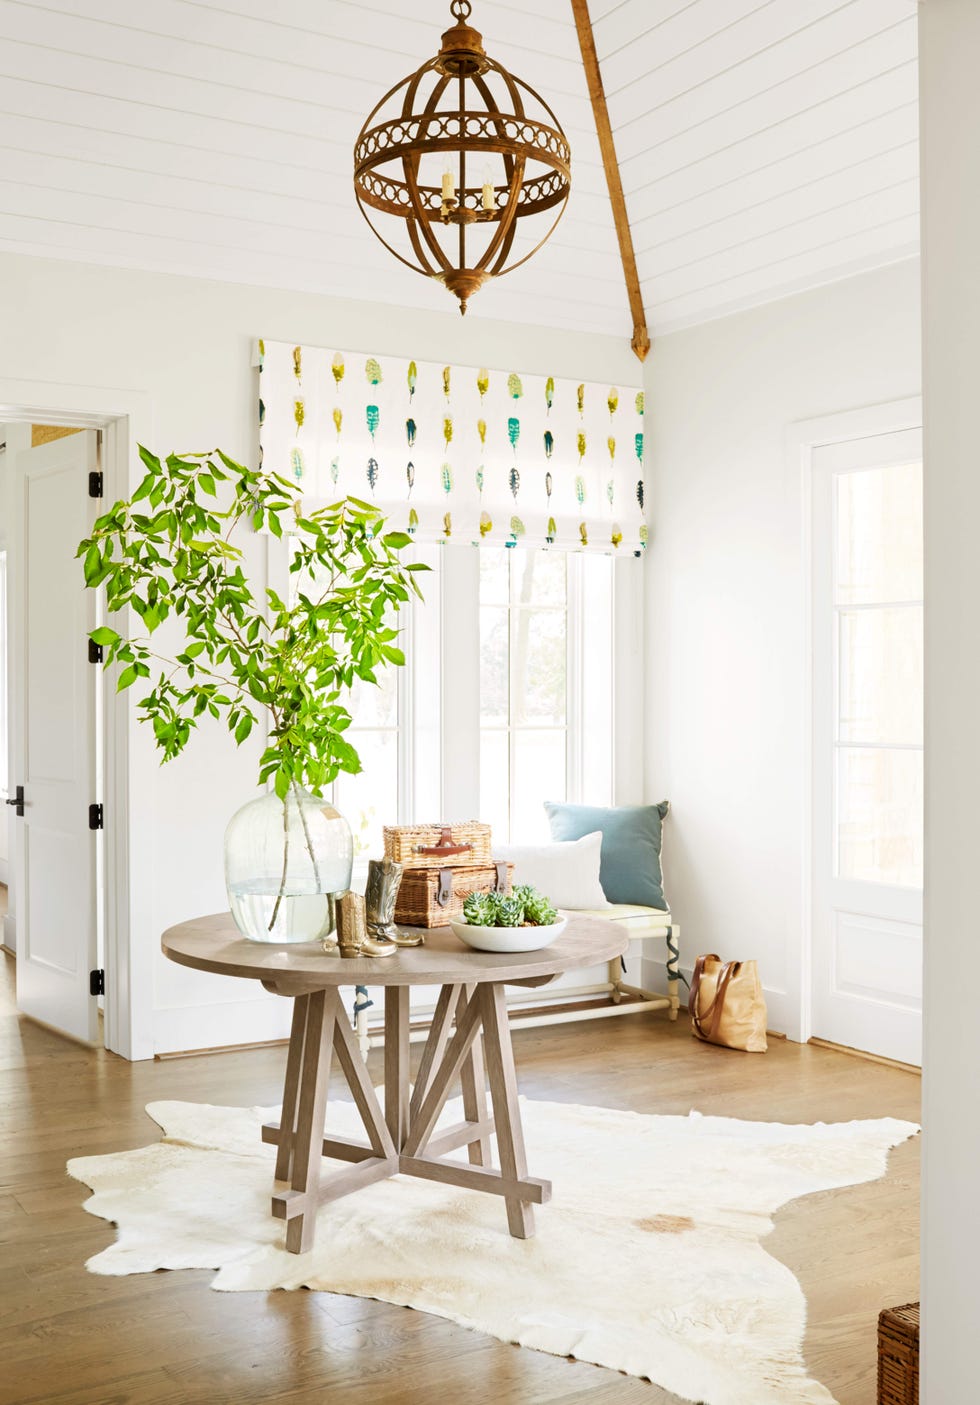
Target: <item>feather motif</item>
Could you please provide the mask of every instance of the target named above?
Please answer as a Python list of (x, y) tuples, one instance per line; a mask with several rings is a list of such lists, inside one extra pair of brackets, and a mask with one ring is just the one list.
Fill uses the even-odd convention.
[(521, 518), (515, 515), (511, 517), (510, 524), (511, 532), (512, 536), (516, 539), (524, 535), (526, 530)]
[(448, 494), (451, 493), (453, 486), (453, 478), (451, 465), (447, 462), (444, 462), (441, 471), (441, 479), (444, 492)]
[(332, 359), (331, 370), (336, 385), (338, 388), (345, 374), (345, 366), (342, 354), (337, 352)]
[(588, 546), (588, 531), (586, 522), (582, 521), (579, 525), (579, 531), (581, 544), (584, 548)]
[(297, 382), (300, 382), (302, 377), (302, 348), (296, 345), (292, 351), (293, 371)]
[(577, 502), (580, 506), (584, 504), (586, 493), (585, 482), (583, 477), (580, 475), (575, 478), (575, 493)]
[(416, 423), (413, 418), (408, 418), (405, 423), (407, 442), (409, 447), (414, 446), (416, 440), (417, 428)]
[(444, 534), (447, 539), (451, 537), (452, 533), (452, 521), (451, 512), (447, 511), (444, 515), (443, 522), (443, 528)]
[(338, 481), (340, 465), (340, 458), (336, 456), (331, 459), (330, 470), (331, 479), (334, 485), (336, 485)]
[(408, 461), (406, 468), (406, 477), (408, 485), (408, 495), (410, 495), (414, 486), (415, 478), (415, 469), (413, 461)]
[(585, 456), (587, 447), (586, 436), (584, 432), (579, 431), (577, 437), (577, 446), (580, 464)]
[(577, 408), (580, 415), (584, 412), (585, 385), (580, 383), (577, 389)]
[(265, 345), (264, 340), (260, 338), (258, 341), (258, 354), (259, 358), (258, 363), (258, 368), (261, 373), (264, 368)]
[(477, 422), (477, 428), (481, 446), (485, 446), (487, 427), (486, 421), (480, 417)]
[(410, 535), (414, 535), (419, 521), (416, 510), (413, 507), (410, 511), (408, 521), (408, 532)]
[(259, 469), (262, 470), (264, 462), (264, 447), (260, 442), (258, 452), (258, 461)]
[(365, 367), (365, 374), (368, 381), (372, 386), (376, 386), (382, 382), (382, 371), (379, 362), (373, 357), (366, 360)]
[(645, 497), (643, 480), (638, 480), (636, 484), (636, 499), (641, 511), (644, 509), (644, 501)]
[(451, 417), (445, 416), (443, 420), (443, 431), (444, 441), (447, 448), (453, 437), (453, 422)]
[(485, 368), (481, 368), (478, 372), (477, 377), (477, 386), (480, 397), (481, 403), (489, 387), (489, 377), (488, 372)]
[(305, 406), (304, 401), (300, 398), (294, 399), (294, 420), (298, 431), (302, 426), (305, 419)]
[(610, 418), (614, 415), (618, 407), (619, 401), (619, 393), (617, 387), (611, 387), (608, 394), (607, 402)]
[(259, 402), (259, 424), (260, 428), (264, 424), (266, 409), (264, 401), (260, 397)]
[(644, 437), (642, 432), (637, 432), (634, 437), (634, 443), (636, 456), (639, 462), (642, 462), (643, 457)]
[(335, 407), (332, 414), (333, 422), (339, 439), (341, 431), (343, 416), (342, 410), (338, 407)]
[(520, 422), (518, 418), (511, 416), (508, 420), (508, 438), (512, 447), (516, 450), (520, 435)]
[(379, 471), (379, 465), (375, 458), (371, 457), (368, 461), (367, 468), (367, 480), (373, 493), (377, 482)]
[(492, 529), (493, 525), (490, 515), (485, 510), (480, 514), (479, 529), (481, 538), (486, 537)]
[(550, 414), (554, 399), (555, 383), (553, 377), (549, 376), (546, 381), (545, 390), (546, 412)]
[(479, 494), (482, 494), (484, 486), (484, 469), (482, 465), (476, 470), (475, 479)]
[(304, 474), (305, 468), (303, 453), (300, 448), (296, 447), (290, 451), (290, 463), (294, 477), (298, 483), (302, 478)]
[(622, 541), (622, 531), (620, 525), (614, 522), (612, 525), (611, 535), (610, 540), (614, 548), (618, 548)]
[(547, 544), (553, 544), (556, 539), (557, 533), (557, 527), (554, 517), (549, 517), (547, 525), (546, 540)]
[(407, 373), (407, 382), (409, 391), (410, 401), (413, 397), (415, 392), (417, 380), (417, 366), (413, 359), (409, 363)]
[(545, 430), (543, 437), (544, 447), (546, 459), (550, 460), (552, 456), (554, 444), (554, 438), (550, 430)]
[(639, 530), (639, 538), (641, 547), (645, 548), (648, 542), (648, 528), (644, 523)]
[(546, 473), (545, 478), (546, 495), (549, 502), (553, 489), (553, 480), (550, 471)]
[(516, 467), (510, 469), (509, 478), (509, 483), (511, 492), (516, 502), (520, 485), (520, 475)]
[(643, 416), (645, 408), (645, 395), (643, 391), (639, 391), (636, 396), (635, 403), (636, 412), (641, 416)]
[(611, 461), (615, 459), (616, 445), (616, 438), (610, 435), (607, 439), (607, 446)]
[(450, 399), (451, 367), (445, 366), (442, 371), (443, 392), (446, 399)]
[(615, 490), (614, 480), (610, 479), (607, 483), (606, 488), (606, 494), (609, 505), (612, 506), (614, 499), (614, 488)]
[(379, 425), (380, 418), (380, 414), (378, 406), (370, 404), (366, 406), (366, 422), (373, 442)]
[(508, 392), (513, 399), (519, 399), (523, 394), (523, 387), (520, 377), (515, 373), (511, 373), (508, 377), (507, 386)]

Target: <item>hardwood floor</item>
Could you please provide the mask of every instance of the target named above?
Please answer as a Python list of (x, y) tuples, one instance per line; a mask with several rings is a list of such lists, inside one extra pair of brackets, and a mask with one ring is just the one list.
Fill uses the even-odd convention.
[[(311, 1292), (217, 1293), (209, 1290), (210, 1272), (191, 1270), (106, 1279), (86, 1273), (82, 1263), (112, 1240), (113, 1228), (79, 1209), (90, 1192), (63, 1173), (67, 1157), (141, 1146), (160, 1134), (143, 1110), (146, 1102), (163, 1097), (243, 1105), (276, 1103), (281, 1091), (285, 1047), (135, 1064), (73, 1045), (13, 1013), (13, 961), (4, 955), (0, 969), (0, 1405), (245, 1405), (266, 1401), (286, 1405), (428, 1405), (432, 1401), (482, 1405), (488, 1400), (528, 1405), (677, 1405), (676, 1399), (643, 1380), (504, 1344), (428, 1315), (375, 1302)], [(826, 1050), (773, 1041), (765, 1058), (696, 1045), (683, 1018), (674, 1026), (659, 1012), (514, 1033), (521, 1090), (533, 1097), (670, 1113), (698, 1110), (753, 1119), (806, 1122), (886, 1115), (918, 1119), (919, 1080), (914, 1075)], [(918, 1141), (893, 1152), (886, 1178), (866, 1186), (815, 1195), (789, 1205), (779, 1216), (766, 1248), (796, 1272), (811, 1312), (805, 1348), (809, 1369), (846, 1405), (874, 1405), (877, 1311), (918, 1297)], [(382, 1081), (381, 1056), (371, 1054), (374, 1082)]]

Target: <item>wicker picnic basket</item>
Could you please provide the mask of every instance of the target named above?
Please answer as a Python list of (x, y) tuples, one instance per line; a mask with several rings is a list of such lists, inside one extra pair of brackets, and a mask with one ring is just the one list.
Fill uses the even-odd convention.
[(401, 864), (407, 869), (439, 869), (492, 863), (490, 825), (474, 821), (467, 821), (451, 824), (444, 823), (385, 826), (383, 832), (385, 856)]
[(438, 869), (410, 868), (404, 871), (398, 891), (394, 917), (397, 924), (430, 928), (447, 926), (451, 919), (461, 919), (464, 899), (472, 892), (510, 892), (514, 865), (500, 862)]
[(878, 1384), (877, 1405), (919, 1405), (919, 1345), (920, 1303), (913, 1303), (881, 1311), (878, 1322)]

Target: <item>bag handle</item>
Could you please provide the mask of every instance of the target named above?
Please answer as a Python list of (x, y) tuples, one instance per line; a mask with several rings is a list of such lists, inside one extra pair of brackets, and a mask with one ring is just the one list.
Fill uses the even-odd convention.
[(415, 850), (421, 854), (443, 856), (456, 855), (471, 851), (473, 846), (469, 843), (455, 844), (450, 826), (444, 825), (441, 829), (440, 837), (437, 843), (433, 845), (418, 845)]
[(742, 962), (733, 961), (723, 964), (719, 971), (714, 1000), (705, 1012), (700, 1009), (700, 988), (705, 962), (721, 960), (716, 954), (709, 954), (696, 958), (690, 990), (689, 1011), (698, 1037), (707, 1042), (714, 1042), (728, 987), (731, 981), (737, 975)]

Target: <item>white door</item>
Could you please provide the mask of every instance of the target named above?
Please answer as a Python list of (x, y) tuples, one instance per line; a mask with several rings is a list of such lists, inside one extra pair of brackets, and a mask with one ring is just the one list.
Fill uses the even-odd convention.
[(98, 801), (96, 756), (98, 668), (89, 661), (87, 635), (95, 626), (96, 594), (84, 586), (81, 563), (74, 554), (101, 506), (90, 495), (89, 474), (98, 470), (98, 434), (86, 430), (19, 454), (11, 468), (11, 610), (13, 618), (11, 661), (13, 769), (8, 781), (11, 799), (23, 787), (23, 815), (13, 821), (14, 861), (13, 874), (17, 919), (16, 997), (20, 1011), (76, 1038), (94, 1042), (98, 1037), (98, 1001), (90, 992), (90, 974), (98, 965), (97, 833), (90, 828), (90, 805)]
[(812, 1035), (915, 1065), (921, 1062), (923, 797), (922, 465), (920, 430), (905, 430), (818, 447), (813, 451), (813, 616)]

